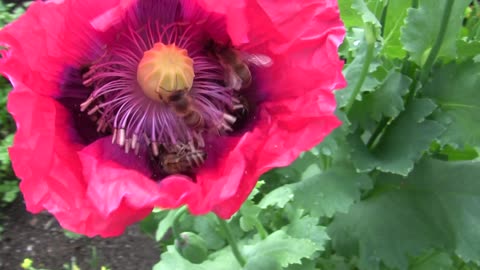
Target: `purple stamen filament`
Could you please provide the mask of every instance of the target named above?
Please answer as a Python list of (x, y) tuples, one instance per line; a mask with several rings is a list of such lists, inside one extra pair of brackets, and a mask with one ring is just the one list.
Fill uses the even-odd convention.
[[(157, 23), (140, 30), (128, 29), (112, 47), (107, 48), (105, 54), (93, 64), (83, 78), (83, 84), (94, 89), (90, 96), (81, 105), (81, 111), (86, 112), (97, 124), (97, 132), (112, 132), (112, 142), (124, 148), (127, 153), (132, 149), (137, 155), (143, 146), (156, 156), (180, 149), (201, 149), (205, 147), (205, 136), (218, 136), (232, 130), (232, 126), (237, 120), (233, 111), (246, 109), (235, 96), (236, 92), (225, 84), (225, 69), (216, 57), (204, 49), (204, 44), (197, 42), (202, 34), (197, 25), (187, 25), (178, 23), (162, 26)], [(189, 104), (188, 110), (183, 111), (170, 103), (171, 95), (180, 93)], [(153, 58), (163, 53), (162, 48), (178, 54), (168, 55), (167, 59), (151, 59), (148, 63), (143, 60), (149, 53)], [(198, 164), (199, 154), (191, 155)], [(143, 64), (151, 69), (141, 70)], [(146, 77), (151, 81), (143, 81)]]

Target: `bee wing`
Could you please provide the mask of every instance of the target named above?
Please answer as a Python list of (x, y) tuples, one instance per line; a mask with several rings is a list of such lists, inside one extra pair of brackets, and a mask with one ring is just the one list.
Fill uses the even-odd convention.
[(227, 82), (228, 86), (235, 90), (239, 90), (242, 88), (243, 82), (242, 78), (235, 72), (232, 70), (228, 70), (230, 71), (226, 73), (227, 78)]
[(253, 64), (260, 67), (269, 67), (273, 65), (273, 61), (269, 56), (261, 54), (243, 54), (242, 57), (245, 60), (249, 63)]

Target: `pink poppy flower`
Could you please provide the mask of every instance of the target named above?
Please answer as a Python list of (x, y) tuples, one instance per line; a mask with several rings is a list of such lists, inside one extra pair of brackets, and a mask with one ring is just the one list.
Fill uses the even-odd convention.
[(35, 213), (46, 210), (53, 214), (65, 229), (88, 235), (115, 236), (121, 234), (127, 226), (146, 217), (154, 207), (171, 208), (187, 205), (191, 213), (198, 215), (212, 211), (222, 218), (228, 218), (236, 212), (254, 187), (259, 177), (268, 170), (290, 164), (300, 153), (313, 147), (341, 123), (333, 114), (336, 105), (332, 91), (345, 86), (337, 50), (344, 37), (344, 28), (339, 16), (337, 2), (333, 0), (242, 0), (238, 1), (200, 0), (58, 0), (33, 3), (22, 17), (0, 31), (0, 43), (7, 47), (0, 62), (0, 72), (9, 78), (15, 88), (9, 96), (8, 109), (16, 120), (18, 128), (10, 154), (28, 210)]

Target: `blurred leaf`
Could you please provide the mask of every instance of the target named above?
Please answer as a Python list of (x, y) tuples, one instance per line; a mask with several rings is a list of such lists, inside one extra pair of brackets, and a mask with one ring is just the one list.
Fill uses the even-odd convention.
[(276, 231), (268, 236), (265, 240), (259, 242), (254, 245), (244, 247), (244, 253), (248, 261), (252, 259), (263, 258), (269, 257), (274, 259), (279, 262), (281, 266), (285, 267), (291, 264), (300, 263), (302, 258), (307, 258), (313, 255), (314, 252), (320, 249), (311, 241), (307, 239), (300, 239), (292, 238), (282, 231)]
[(319, 257), (318, 262), (321, 267), (320, 269), (325, 270), (350, 270), (353, 268), (344, 260), (346, 259), (342, 257), (337, 255), (333, 255), (327, 258), (320, 258)]
[(260, 208), (265, 209), (269, 206), (275, 206), (279, 208), (283, 208), (286, 204), (292, 200), (294, 196), (293, 191), (290, 185), (285, 185), (276, 189), (264, 196), (264, 197), (260, 202), (258, 205)]
[(212, 250), (217, 250), (224, 246), (225, 246), (225, 241), (220, 234), (220, 230), (218, 226), (218, 223), (214, 214), (211, 213), (206, 215), (200, 216), (196, 216), (194, 220), (194, 224), (193, 229), (204, 239), (206, 243), (208, 248)]
[(83, 237), (84, 237), (84, 235), (78, 234), (67, 230), (63, 230), (64, 235), (68, 238), (71, 239), (75, 239), (73, 240), (79, 239)]
[(426, 254), (415, 259), (410, 266), (409, 270), (455, 270), (452, 260), (448, 254), (440, 252), (435, 252), (431, 251)]
[(7, 181), (4, 179), (0, 179), (0, 195), (2, 195), (1, 200), (2, 202), (9, 203), (13, 202), (17, 197), (19, 192), (18, 181), (13, 180), (9, 181)]
[(318, 219), (310, 216), (305, 216), (298, 219), (294, 220), (288, 225), (282, 229), (289, 235), (295, 238), (302, 239), (308, 239), (312, 241), (312, 242), (316, 244), (318, 250), (322, 251), (325, 249), (324, 247), (329, 238), (326, 232), (326, 228), (318, 225), (319, 221)]
[[(301, 263), (299, 264), (292, 264), (285, 268), (283, 269), (290, 270), (316, 270), (315, 263), (314, 261), (305, 259), (302, 259)], [(330, 268), (329, 270), (331, 270)]]
[(166, 215), (168, 214), (167, 211), (157, 211), (153, 210), (152, 213), (140, 222), (140, 228), (142, 232), (149, 235), (153, 237), (156, 235), (157, 228), (160, 221), (165, 218)]
[[(409, 8), (405, 26), (402, 29), (401, 40), (405, 48), (410, 54), (412, 60), (420, 66), (422, 66), (438, 36), (443, 15), (447, 0), (421, 0), (417, 9)], [(455, 59), (456, 55), (456, 44), (462, 24), (465, 9), (472, 0), (455, 0), (452, 9), (444, 39), (440, 50), (438, 56), (450, 59)]]
[[(268, 236), (265, 240), (259, 241), (255, 241), (252, 243), (241, 247), (241, 251), (249, 264), (250, 262), (250, 268), (254, 266), (261, 267), (275, 267), (278, 265), (285, 267), (291, 264), (300, 263), (302, 258), (309, 258), (314, 252), (318, 250), (314, 243), (309, 240), (303, 239), (296, 239), (289, 236), (284, 231), (277, 231)], [(162, 254), (160, 262), (154, 266), (153, 270), (223, 270), (227, 269), (232, 270), (240, 270), (241, 268), (231, 252), (229, 246), (223, 249), (210, 255), (209, 259), (200, 264), (193, 264), (186, 260), (177, 252), (173, 246), (169, 246), (166, 252)], [(265, 264), (261, 264), (263, 260), (268, 260)]]
[(201, 264), (194, 264), (183, 258), (177, 251), (174, 246), (168, 246), (167, 251), (161, 255), (161, 260), (153, 268), (153, 270), (224, 270), (227, 265), (229, 270), (239, 270), (242, 268), (240, 266), (229, 249), (222, 249), (221, 251), (214, 253), (210, 255), (210, 260), (206, 261)]
[[(365, 23), (369, 23), (373, 25), (378, 28), (382, 27), (381, 26), (381, 25), (374, 13), (371, 11), (364, 0), (353, 0), (351, 7), (356, 10), (359, 15), (361, 16), (363, 22)], [(382, 2), (378, 0), (374, 2)]]
[(440, 137), (440, 144), (449, 144), (460, 147), (465, 145), (480, 146), (480, 93), (479, 89), (480, 83), (480, 63), (475, 63), (470, 61), (462, 63), (451, 63), (435, 70), (432, 79), (425, 86), (422, 91), (427, 96), (435, 100), (439, 107), (432, 118), (446, 125), (447, 129)]
[(346, 27), (358, 26), (362, 26), (363, 25), (363, 21), (361, 16), (356, 10), (352, 9), (352, 7), (354, 0), (339, 0), (340, 15)]
[(472, 147), (468, 146), (461, 148), (454, 147), (449, 145), (445, 145), (444, 147), (440, 147), (434, 153), (436, 158), (447, 161), (458, 161), (473, 160), (478, 158), (479, 156), (478, 150)]
[(243, 204), (240, 210), (241, 215), (240, 224), (241, 228), (246, 232), (253, 230), (258, 222), (258, 217), (261, 211), (261, 208), (253, 203), (252, 201), (248, 200), (243, 203)]
[(181, 209), (177, 209), (179, 210), (165, 210), (163, 211), (168, 211), (166, 216), (158, 223), (158, 225), (155, 236), (156, 241), (160, 241), (162, 239), (173, 224), (176, 215), (178, 211), (181, 211)]
[(0, 142), (0, 171), (5, 171), (9, 169), (10, 167), (10, 160), (9, 156), (8, 149), (13, 143), (13, 134), (10, 134), (2, 140)]
[(337, 212), (347, 212), (350, 207), (354, 202), (360, 200), (361, 189), (369, 189), (371, 186), (371, 182), (368, 176), (363, 174), (359, 174), (355, 172), (354, 168), (348, 165), (337, 165), (323, 173), (317, 166), (313, 165), (305, 173), (301, 181), (292, 185), (294, 192), (294, 205), (297, 205), (307, 210), (314, 216), (324, 216), (331, 217)]
[(255, 257), (253, 258), (248, 260), (247, 264), (245, 265), (244, 270), (281, 270), (283, 269), (279, 261), (272, 257)]
[(359, 136), (351, 135), (349, 139), (352, 147), (352, 159), (358, 171), (363, 172), (368, 172), (377, 169), (384, 172), (389, 172), (397, 174), (406, 175), (412, 170), (415, 162), (420, 159), (424, 151), (428, 150), (431, 143), (445, 130), (443, 126), (436, 122), (429, 120), (425, 120), (426, 116), (430, 115), (435, 108), (435, 104), (430, 99), (418, 99), (412, 101), (405, 110), (387, 129), (380, 142), (373, 151), (368, 150), (364, 143), (360, 140)]
[(458, 58), (462, 61), (467, 61), (475, 57), (476, 56), (480, 55), (480, 41), (470, 41), (458, 40), (457, 42)]
[(477, 208), (480, 203), (480, 182), (477, 177), (480, 173), (480, 162), (446, 162), (434, 160), (422, 160), (406, 178), (396, 175), (382, 174), (377, 177), (377, 185), (371, 197), (359, 203), (355, 204), (347, 214), (339, 214), (328, 228), (328, 232), (332, 239), (336, 251), (347, 256), (359, 255), (359, 267), (363, 270), (377, 270), (381, 259), (389, 267), (401, 269), (407, 269), (408, 263), (407, 255), (418, 255), (427, 250), (438, 248), (450, 252), (455, 252), (467, 261), (480, 262), (480, 228), (480, 213)]

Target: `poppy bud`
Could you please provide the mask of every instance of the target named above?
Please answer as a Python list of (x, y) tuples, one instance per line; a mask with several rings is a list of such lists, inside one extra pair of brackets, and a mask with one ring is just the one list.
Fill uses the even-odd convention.
[(206, 260), (208, 256), (208, 251), (205, 240), (193, 232), (184, 232), (180, 234), (180, 239), (175, 239), (175, 245), (179, 253), (186, 259), (192, 263), (199, 264)]

